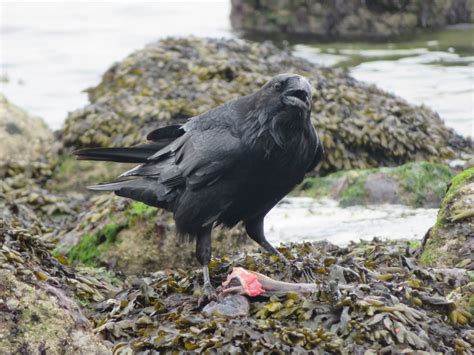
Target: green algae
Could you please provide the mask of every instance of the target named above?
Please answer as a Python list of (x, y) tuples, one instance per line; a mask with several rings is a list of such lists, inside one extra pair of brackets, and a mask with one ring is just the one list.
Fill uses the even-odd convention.
[[(93, 214), (92, 219), (100, 223), (98, 228), (89, 228), (90, 222), (84, 221), (79, 223), (78, 228), (84, 232), (80, 237), (79, 242), (70, 248), (66, 255), (71, 261), (83, 263), (85, 265), (97, 267), (101, 262), (101, 256), (106, 252), (115, 247), (116, 244), (120, 242), (117, 237), (121, 231), (134, 227), (142, 221), (145, 221), (157, 215), (158, 209), (148, 206), (141, 202), (136, 202), (127, 204), (121, 211), (97, 217)], [(57, 249), (55, 254), (61, 254)], [(143, 229), (137, 227), (136, 231)]]
[(447, 191), (439, 209), (437, 219), (435, 224), (427, 234), (423, 246), (423, 250), (420, 256), (420, 262), (424, 265), (428, 266), (445, 265), (455, 266), (459, 264), (465, 267), (473, 264), (472, 259), (471, 250), (469, 250), (469, 238), (472, 238), (472, 232), (474, 229), (474, 215), (468, 212), (472, 207), (472, 187), (474, 180), (474, 168), (470, 168), (455, 176), (451, 181)]
[(402, 190), (402, 195), (404, 198), (406, 204), (416, 207), (420, 207), (424, 205), (427, 196), (431, 194), (434, 195), (437, 200), (441, 201), (446, 191), (447, 184), (452, 177), (452, 172), (448, 166), (442, 164), (423, 162), (417, 163), (409, 163), (396, 168), (391, 174), (399, 179)]
[(300, 186), (296, 188), (295, 193), (300, 195), (309, 196), (315, 198), (334, 197), (339, 200), (340, 206), (345, 207), (355, 205), (370, 203), (367, 188), (367, 180), (370, 175), (381, 174), (391, 178), (398, 183), (398, 192), (399, 202), (414, 207), (421, 207), (440, 202), (444, 195), (448, 183), (452, 176), (450, 168), (446, 165), (428, 162), (414, 162), (395, 167), (388, 167), (343, 171), (331, 174), (324, 177), (307, 177)]
[(86, 234), (83, 236), (78, 244), (72, 247), (68, 254), (69, 259), (73, 261), (79, 261), (86, 265), (93, 266), (97, 266), (97, 259), (103, 252), (110, 248), (110, 246), (116, 242), (117, 234), (126, 226), (122, 224), (111, 223), (105, 225), (103, 228), (94, 234)]
[(410, 248), (415, 249), (419, 248), (421, 246), (421, 242), (418, 240), (411, 240), (407, 241), (407, 242)]
[(453, 178), (449, 184), (448, 189), (442, 202), (438, 214), (438, 216), (435, 227), (437, 228), (441, 228), (448, 222), (448, 207), (453, 201), (458, 193), (459, 188), (472, 181), (474, 181), (474, 168), (470, 168), (460, 173)]
[[(422, 265), (427, 266), (434, 266), (442, 254), (433, 250), (425, 250), (420, 256), (419, 260)], [(428, 246), (432, 244), (436, 244), (436, 242), (434, 241), (429, 241)]]
[(437, 227), (442, 227), (447, 221), (447, 207), (453, 200), (456, 196), (460, 187), (474, 180), (474, 168), (470, 168), (460, 173), (453, 178), (450, 183), (449, 187), (443, 200), (441, 205), (436, 224)]
[(354, 182), (350, 184), (347, 189), (344, 190), (341, 195), (340, 201), (339, 203), (341, 207), (346, 207), (356, 205), (364, 204), (366, 196), (365, 181), (369, 171), (365, 171), (365, 172), (361, 174), (352, 181)]
[(154, 215), (156, 215), (157, 211), (157, 208), (149, 206), (141, 202), (136, 202), (131, 205), (131, 206), (128, 211), (128, 213), (132, 216), (148, 217)]

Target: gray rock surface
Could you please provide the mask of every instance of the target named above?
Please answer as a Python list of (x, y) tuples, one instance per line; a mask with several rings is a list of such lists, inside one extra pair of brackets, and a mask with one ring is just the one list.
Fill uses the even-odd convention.
[(48, 142), (51, 142), (53, 136), (51, 131), (42, 120), (42, 119), (29, 114), (22, 109), (9, 102), (6, 97), (0, 94), (0, 160), (12, 159), (17, 160), (35, 159), (43, 153)]
[(233, 27), (238, 30), (274, 33), (306, 34), (333, 37), (355, 37), (370, 38), (391, 37), (409, 33), (420, 28), (437, 28), (452, 24), (474, 22), (474, 0), (416, 0), (410, 1), (376, 0), (365, 1), (353, 0), (317, 1), (291, 0), (268, 1), (248, 0), (232, 0), (231, 22)]

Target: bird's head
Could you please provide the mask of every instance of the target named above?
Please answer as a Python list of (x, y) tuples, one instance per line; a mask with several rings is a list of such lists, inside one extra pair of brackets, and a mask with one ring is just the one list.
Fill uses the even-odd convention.
[(308, 112), (311, 110), (312, 98), (312, 89), (310, 83), (305, 77), (296, 74), (287, 73), (283, 74), (280, 74), (274, 77), (261, 88), (259, 95), (261, 100), (265, 101), (265, 104), (275, 107), (281, 107), (281, 105), (291, 108), (296, 108)]

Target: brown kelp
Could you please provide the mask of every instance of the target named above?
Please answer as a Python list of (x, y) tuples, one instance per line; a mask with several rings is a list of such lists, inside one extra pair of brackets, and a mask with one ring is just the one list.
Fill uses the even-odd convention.
[(202, 312), (198, 306), (200, 273), (181, 270), (151, 273), (148, 277), (134, 280), (113, 298), (97, 304), (93, 318), (97, 331), (115, 344), (114, 349), (117, 353), (131, 350), (145, 353), (149, 350), (170, 351), (224, 351), (228, 352), (281, 351), (329, 351), (343, 353), (421, 351), (448, 351), (471, 352), (473, 344), (472, 315), (464, 303), (452, 299), (453, 291), (463, 287), (470, 287), (466, 269), (421, 269), (413, 257), (414, 251), (404, 242), (383, 242), (375, 240), (351, 245), (343, 248), (326, 243), (313, 244), (309, 243), (285, 245), (279, 249), (291, 263), (291, 267), (278, 257), (255, 253), (241, 254), (233, 258), (212, 259), (211, 277), (216, 286), (226, 279), (233, 266), (239, 266), (262, 273), (275, 279), (293, 282), (312, 282), (318, 285), (319, 291), (314, 293), (252, 298), (248, 315), (235, 315), (229, 318), (218, 313)]

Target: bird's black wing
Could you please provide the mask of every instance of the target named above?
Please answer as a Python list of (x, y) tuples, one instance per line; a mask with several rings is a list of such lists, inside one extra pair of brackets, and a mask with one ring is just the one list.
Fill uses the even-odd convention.
[(203, 130), (194, 130), (187, 132), (167, 146), (149, 157), (147, 162), (123, 174), (122, 177), (129, 176), (155, 177), (160, 183), (171, 189), (172, 188), (185, 185), (192, 189), (197, 189), (203, 186), (212, 185), (234, 165), (243, 151), (240, 139), (234, 136), (227, 130), (220, 127), (216, 127)]

